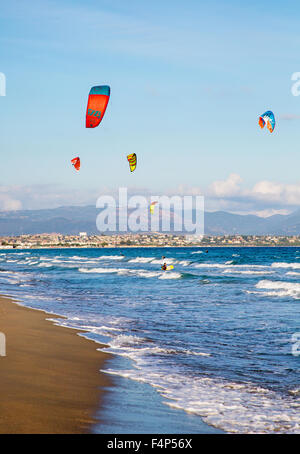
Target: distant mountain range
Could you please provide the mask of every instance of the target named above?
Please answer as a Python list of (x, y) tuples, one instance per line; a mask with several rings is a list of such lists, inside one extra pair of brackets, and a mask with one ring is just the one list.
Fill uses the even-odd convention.
[[(32, 210), (4, 211), (0, 212), (0, 236), (11, 235), (46, 233), (77, 234), (82, 231), (92, 234), (99, 234), (96, 225), (96, 219), (100, 210), (93, 206), (77, 207), (79, 206), (71, 206), (52, 209)], [(205, 213), (205, 234), (210, 235), (232, 235), (236, 234), (253, 235), (300, 235), (300, 209), (289, 215), (274, 215), (267, 218), (263, 218), (253, 215), (239, 215), (221, 211)]]
[(300, 235), (300, 209), (288, 215), (275, 215), (265, 218), (260, 217), (253, 215), (242, 215), (232, 214), (224, 211), (210, 212), (205, 213), (205, 233), (211, 235), (232, 235), (236, 234), (249, 235)]

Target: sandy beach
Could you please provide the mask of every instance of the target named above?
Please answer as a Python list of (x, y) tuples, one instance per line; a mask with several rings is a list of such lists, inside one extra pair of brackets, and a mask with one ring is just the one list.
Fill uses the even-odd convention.
[(16, 434), (51, 433), (55, 434), (88, 433), (95, 420), (96, 409), (100, 407), (102, 394), (109, 383), (109, 378), (99, 372), (109, 355), (96, 350), (100, 345), (77, 335), (79, 331), (54, 325), (48, 318), (57, 318), (52, 314), (48, 314), (44, 312), (23, 307), (14, 303), (7, 297), (0, 297), (0, 332), (5, 335), (6, 343), (6, 356), (0, 356), (0, 434)]

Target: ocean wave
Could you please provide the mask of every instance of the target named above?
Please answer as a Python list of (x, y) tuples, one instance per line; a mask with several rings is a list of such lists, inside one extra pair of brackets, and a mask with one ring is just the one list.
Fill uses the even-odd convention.
[(49, 268), (53, 266), (53, 264), (48, 262), (44, 263), (46, 262), (40, 262), (38, 265), (38, 267)]
[(177, 279), (181, 277), (181, 273), (171, 272), (154, 271), (150, 271), (145, 269), (138, 270), (138, 269), (114, 268), (103, 268), (99, 267), (95, 268), (85, 268), (81, 267), (77, 270), (82, 273), (90, 273), (107, 274), (111, 273), (111, 274), (115, 273), (119, 275), (130, 275), (139, 277), (144, 278), (153, 278), (157, 277), (160, 279)]
[(209, 357), (211, 356), (211, 354), (203, 352), (197, 352), (189, 350), (185, 350), (179, 351), (178, 350), (175, 352), (182, 353), (188, 355), (200, 356)]
[[(37, 262), (37, 267), (42, 268), (57, 268), (72, 269), (72, 268), (76, 269), (78, 266), (79, 265), (78, 262), (74, 262), (62, 261), (61, 262), (56, 260), (57, 261), (50, 261), (46, 262), (42, 261), (43, 262)], [(84, 263), (80, 264), (82, 265), (86, 264)]]
[[(84, 273), (100, 273), (98, 274), (107, 273), (117, 273), (118, 271), (122, 271), (122, 269), (118, 268), (103, 268), (97, 267), (99, 268), (82, 268), (82, 267), (78, 269), (79, 272)], [(125, 268), (124, 271), (127, 271)]]
[(271, 290), (263, 293), (265, 295), (272, 296), (287, 297), (291, 297), (295, 299), (300, 299), (300, 284), (298, 283), (286, 282), (278, 281), (262, 280), (257, 283), (256, 286), (257, 289), (266, 290)]
[(158, 272), (153, 272), (145, 270), (138, 271), (138, 270), (134, 272), (136, 272), (137, 276), (145, 278), (150, 278), (157, 277), (162, 273)]
[(130, 335), (121, 334), (112, 339), (108, 344), (112, 347), (126, 347), (139, 345), (146, 342), (146, 339), (145, 339), (141, 337)]
[(262, 271), (250, 270), (232, 269), (227, 269), (223, 271), (223, 274), (235, 274), (235, 273), (239, 274), (243, 274), (250, 275), (248, 274), (255, 275), (260, 275), (271, 274), (274, 272), (270, 271)]
[(146, 339), (142, 337), (130, 335), (121, 334), (114, 337), (108, 342), (109, 350), (105, 348), (106, 351), (124, 356), (129, 357), (134, 360), (140, 359), (142, 356), (157, 355), (179, 355), (190, 355), (207, 357), (211, 356), (209, 353), (193, 351), (186, 349), (177, 349), (158, 346), (153, 344)]
[(151, 264), (159, 264), (161, 265), (162, 263), (166, 263), (167, 265), (174, 264), (175, 260), (176, 259), (171, 258), (167, 258), (161, 259), (163, 258), (159, 259), (155, 258), (151, 261)]
[(174, 263), (177, 264), (184, 266), (188, 266), (192, 263), (190, 261), (186, 260), (181, 260)]
[(182, 274), (177, 272), (165, 272), (158, 278), (161, 279), (180, 279), (182, 276)]
[(262, 265), (246, 264), (237, 264), (227, 263), (227, 262), (222, 264), (218, 263), (202, 263), (194, 265), (195, 268), (209, 268), (230, 269), (237, 269), (235, 270), (247, 268), (250, 269), (265, 269), (270, 268), (266, 265)]
[(279, 262), (275, 262), (273, 263), (272, 263), (271, 267), (276, 268), (285, 268), (300, 269), (300, 263), (295, 263)]
[(107, 255), (96, 257), (97, 260), (123, 260), (124, 258), (124, 256), (118, 255), (119, 256), (115, 255)]
[[(22, 269), (31, 281), (22, 282), (23, 287), (30, 283), (30, 289), (3, 282), (3, 293), (13, 294), (31, 305), (61, 313), (69, 319), (57, 319), (54, 323), (87, 331), (81, 334), (98, 342), (99, 349), (133, 359), (133, 364), (120, 358), (110, 364), (113, 373), (144, 382), (155, 387), (168, 405), (199, 415), (209, 424), (229, 432), (244, 433), (300, 433), (297, 373), (285, 373), (286, 368), (295, 363), (286, 342), (278, 353), (272, 348), (286, 331), (292, 332), (294, 320), (291, 315), (282, 328), (278, 323), (285, 315), (293, 313), (299, 288), (290, 286), (298, 283), (299, 270), (289, 266), (271, 268), (271, 261), (278, 263), (296, 259), (284, 253), (277, 258), (268, 248), (261, 256), (255, 251), (244, 260), (242, 265), (237, 265), (227, 248), (218, 254), (190, 257), (206, 251), (166, 250), (173, 258), (159, 259), (163, 252), (141, 249), (131, 250), (123, 261), (116, 250), (97, 251), (101, 258), (95, 257), (95, 251), (87, 251), (80, 257), (63, 250), (60, 257), (52, 252), (35, 252), (23, 259), (24, 266), (19, 266), (19, 261), (4, 266), (3, 278), (14, 278), (6, 269)], [(252, 297), (246, 315), (241, 311), (245, 302), (240, 293), (252, 289), (258, 296)], [(263, 304), (269, 294), (287, 298), (280, 300), (273, 297), (269, 304), (276, 305), (276, 312), (269, 311), (269, 307)], [(232, 303), (241, 319), (236, 331), (232, 324)], [(257, 325), (261, 329), (256, 348), (249, 344), (246, 339), (255, 339)], [(159, 266), (165, 261), (176, 266), (172, 271), (163, 272)], [(220, 318), (220, 307), (222, 312), (218, 331), (211, 321)], [(127, 262), (152, 253), (145, 261)], [(240, 357), (243, 362), (243, 370), (235, 367)], [(280, 389), (277, 395), (266, 388), (270, 385), (274, 389)], [(38, 265), (27, 267), (28, 263), (39, 259)], [(250, 384), (239, 384), (240, 379), (246, 379)], [(287, 392), (295, 385), (294, 395)], [(280, 326), (275, 333), (271, 327)], [(221, 273), (238, 273), (242, 276), (226, 274)], [(125, 313), (128, 319), (120, 318)], [(252, 317), (257, 317), (255, 325)], [(224, 332), (228, 340), (224, 342)], [(38, 297), (40, 292), (44, 299)], [(257, 381), (262, 387), (256, 386)]]
[(148, 263), (154, 260), (154, 257), (137, 257), (133, 259), (131, 259), (127, 262), (129, 263)]
[(138, 354), (134, 356), (131, 352), (128, 356), (136, 361), (136, 368), (129, 370), (103, 370), (103, 372), (150, 384), (165, 398), (164, 403), (168, 406), (201, 416), (206, 423), (230, 433), (300, 433), (299, 415), (300, 403), (294, 397), (284, 398), (272, 391), (252, 384), (242, 384), (233, 382), (219, 381), (209, 378), (197, 377), (179, 373), (175, 370), (168, 373), (157, 367), (151, 367), (150, 358)]

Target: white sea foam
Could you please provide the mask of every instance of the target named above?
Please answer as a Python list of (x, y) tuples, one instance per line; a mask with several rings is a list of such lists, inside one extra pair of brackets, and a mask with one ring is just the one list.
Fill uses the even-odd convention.
[[(163, 363), (162, 355), (194, 355), (200, 357), (195, 360), (202, 361), (201, 356), (210, 356), (209, 353), (181, 349), (163, 348), (148, 340), (137, 336), (124, 335), (116, 336), (121, 330), (121, 322), (111, 320), (102, 316), (89, 315), (87, 311), (83, 318), (73, 317), (73, 325), (78, 324), (77, 328), (87, 329), (91, 333), (115, 336), (107, 350), (128, 357), (135, 361), (136, 368), (126, 371), (122, 370), (118, 371), (110, 370), (109, 373), (121, 375), (150, 384), (156, 388), (165, 399), (165, 403), (173, 407), (182, 409), (202, 416), (206, 422), (229, 432), (246, 433), (300, 433), (299, 418), (300, 409), (296, 391), (290, 400), (266, 389), (252, 385), (235, 383), (209, 379), (200, 376), (201, 370), (195, 370), (195, 374), (189, 378), (186, 368), (180, 369), (180, 362), (173, 366), (169, 362)], [(86, 264), (94, 262), (81, 257), (76, 268), (80, 266), (79, 271), (85, 273), (108, 273), (129, 274), (139, 277), (167, 279), (177, 279), (183, 276), (179, 272), (167, 272), (120, 268), (116, 267), (124, 263), (115, 263), (107, 264), (116, 268), (105, 268), (106, 262), (98, 263), (101, 267), (87, 268)], [(241, 265), (217, 264), (217, 267), (228, 273), (235, 272), (256, 274), (276, 272), (276, 270), (270, 271), (270, 267), (254, 265)], [(259, 295), (266, 295), (270, 289), (276, 293), (292, 289), (279, 287), (273, 288), (263, 287), (257, 287)], [(33, 301), (41, 298), (23, 295)], [(70, 324), (70, 320), (55, 323)], [(94, 325), (92, 317), (97, 317)], [(127, 330), (129, 324), (123, 323)], [(181, 264), (179, 260), (173, 263)], [(292, 284), (286, 281), (282, 284)], [(41, 257), (42, 262), (47, 259)], [(43, 299), (48, 301), (48, 296)], [(162, 260), (156, 262), (161, 264)]]
[(48, 268), (46, 267), (51, 267), (53, 266), (52, 263), (46, 262), (48, 263), (42, 262), (41, 261), (38, 265), (38, 267), (43, 267)]
[(224, 264), (210, 263), (201, 263), (199, 264), (194, 265), (195, 268), (226, 268), (229, 266)]
[[(54, 266), (58, 268), (73, 268), (78, 266), (79, 264), (78, 262), (65, 261), (53, 260), (45, 262), (44, 260), (40, 262), (36, 262), (38, 263), (37, 267), (48, 268)], [(98, 263), (96, 262), (86, 262), (84, 263), (80, 263), (80, 266), (81, 265), (94, 263)]]
[(195, 268), (207, 268), (234, 269), (238, 270), (239, 269), (245, 269), (243, 268), (252, 269), (268, 269), (269, 267), (265, 265), (244, 264), (237, 265), (226, 263), (222, 264), (216, 263), (202, 263), (194, 265)]
[[(95, 268), (81, 268), (83, 267), (79, 268), (79, 271), (83, 273), (100, 273), (98, 274), (107, 273), (116, 273), (119, 271), (121, 271), (121, 269), (115, 268), (99, 268), (101, 267)], [(127, 271), (125, 268), (124, 271)]]
[(160, 272), (150, 271), (144, 270), (138, 271), (137, 269), (136, 274), (140, 277), (147, 278), (151, 278), (156, 277), (160, 275)]
[(97, 260), (123, 260), (124, 258), (124, 256), (110, 255), (104, 256), (106, 255), (97, 257)]
[[(116, 333), (121, 331), (121, 329), (110, 326), (105, 325), (97, 326), (85, 324), (81, 324), (79, 328), (83, 330), (85, 330), (91, 333), (100, 335), (111, 336), (112, 333)], [(71, 327), (78, 329), (78, 326), (72, 326), (69, 321), (71, 319), (68, 319), (64, 326)], [(76, 322), (76, 319), (72, 319), (75, 320)]]
[(235, 273), (239, 274), (243, 274), (250, 275), (248, 274), (255, 275), (259, 275), (272, 274), (272, 271), (263, 271), (247, 270), (236, 269), (230, 268), (232, 269), (225, 269), (223, 272), (223, 274), (235, 274)]
[(152, 345), (147, 339), (141, 337), (129, 335), (120, 334), (108, 342), (109, 348), (105, 348), (105, 352), (106, 351), (123, 356), (129, 357), (136, 362), (140, 363), (144, 363), (147, 358), (154, 355), (179, 355), (177, 354), (186, 355), (205, 356), (207, 357), (211, 355), (209, 353), (201, 352), (195, 352), (190, 350), (182, 349), (177, 349), (161, 347), (156, 345)]
[(200, 415), (206, 423), (230, 433), (300, 433), (299, 415), (300, 409), (300, 402), (294, 398), (284, 398), (274, 392), (255, 385), (221, 381), (195, 376), (190, 377), (175, 370), (171, 372), (167, 369), (155, 367), (152, 360), (146, 356), (151, 352), (144, 350), (134, 356), (130, 351), (127, 356), (135, 360), (135, 368), (130, 370), (114, 370), (110, 369), (103, 372), (150, 384), (167, 400), (163, 402), (173, 408), (181, 409), (187, 412)]
[(190, 261), (184, 260), (180, 260), (182, 261), (174, 262), (176, 263), (183, 266), (188, 266), (190, 265)]
[(99, 267), (95, 268), (86, 268), (80, 267), (77, 271), (84, 273), (93, 273), (104, 274), (115, 273), (119, 275), (134, 275), (138, 277), (145, 278), (154, 278), (158, 277), (160, 279), (177, 279), (181, 277), (181, 273), (167, 272), (155, 271), (151, 271), (143, 269), (137, 269), (115, 268), (103, 268)]
[(270, 265), (274, 268), (285, 268), (300, 269), (300, 263), (295, 263), (279, 262), (275, 262)]
[(152, 257), (137, 257), (128, 261), (130, 262), (128, 263), (148, 263), (155, 259)]
[(179, 353), (188, 354), (186, 355), (202, 356), (208, 357), (211, 356), (209, 353), (199, 352), (197, 352), (189, 350), (183, 350)]
[[(77, 260), (70, 259), (66, 260), (58, 259), (53, 259), (49, 261), (51, 263), (56, 265), (69, 266), (76, 266), (86, 264), (96, 264), (99, 262), (96, 260), (86, 258), (81, 261), (79, 264)], [(42, 260), (45, 261), (45, 259)]]
[(0, 278), (1, 283), (17, 284), (21, 282), (20, 280), (12, 278), (13, 277), (5, 277), (1, 275)]
[(160, 264), (165, 263), (168, 264), (166, 265), (173, 264), (175, 260), (172, 258), (165, 258), (163, 259), (153, 259), (151, 262), (151, 264), (158, 264), (162, 265)]
[(269, 296), (287, 297), (291, 297), (296, 299), (300, 298), (300, 283), (285, 282), (279, 281), (262, 280), (256, 284), (256, 288), (269, 291), (262, 293), (263, 294)]
[(141, 337), (130, 335), (121, 334), (114, 338), (108, 344), (112, 347), (126, 347), (132, 346), (139, 345), (145, 342), (145, 339)]
[(177, 272), (162, 272), (164, 273), (160, 275), (159, 279), (180, 279), (182, 276), (182, 274)]

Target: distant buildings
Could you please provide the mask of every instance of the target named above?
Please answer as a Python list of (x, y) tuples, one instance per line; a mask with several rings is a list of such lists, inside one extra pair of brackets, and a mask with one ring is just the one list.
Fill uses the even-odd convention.
[(113, 247), (192, 247), (190, 246), (207, 247), (212, 246), (217, 247), (226, 246), (230, 247), (278, 246), (300, 246), (300, 236), (272, 236), (240, 235), (218, 236), (203, 236), (197, 237), (171, 234), (155, 233), (103, 235), (89, 235), (85, 232), (81, 232), (77, 235), (62, 235), (57, 233), (13, 236), (0, 237), (0, 249), (25, 248), (31, 248), (90, 247), (94, 248)]

